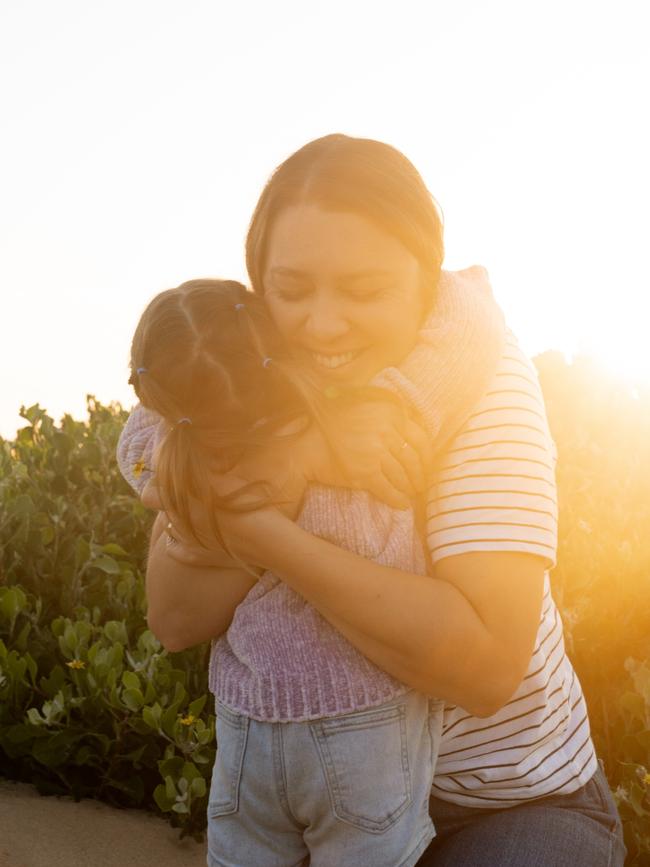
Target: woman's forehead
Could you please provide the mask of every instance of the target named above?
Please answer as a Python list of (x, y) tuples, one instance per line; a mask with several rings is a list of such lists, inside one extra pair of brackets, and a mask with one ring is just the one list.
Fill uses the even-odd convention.
[(369, 219), (357, 213), (327, 210), (312, 204), (298, 204), (286, 208), (275, 217), (269, 236), (266, 253), (266, 274), (280, 276), (296, 276), (316, 270), (344, 274), (350, 279), (382, 276), (410, 266), (414, 258), (401, 241), (379, 227)]

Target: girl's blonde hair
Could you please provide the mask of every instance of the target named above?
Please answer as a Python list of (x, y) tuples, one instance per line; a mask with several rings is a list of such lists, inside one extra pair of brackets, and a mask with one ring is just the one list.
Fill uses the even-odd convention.
[(318, 415), (319, 395), (306, 376), (298, 372), (268, 314), (263, 300), (235, 281), (197, 279), (158, 294), (147, 306), (136, 328), (131, 347), (131, 382), (142, 405), (160, 414), (169, 428), (156, 453), (155, 472), (164, 507), (180, 519), (181, 526), (197, 538), (192, 519), (192, 500), (196, 500), (206, 512), (219, 539), (215, 515), (218, 508), (253, 509), (268, 501), (271, 495), (263, 483), (251, 484), (226, 497), (219, 497), (210, 482), (210, 471), (225, 472), (232, 468), (248, 448), (262, 443), (293, 419), (302, 419), (308, 425), (310, 416)]

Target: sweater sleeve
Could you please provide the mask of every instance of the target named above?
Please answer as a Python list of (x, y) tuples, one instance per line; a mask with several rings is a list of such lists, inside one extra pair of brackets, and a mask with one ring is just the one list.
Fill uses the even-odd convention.
[(138, 404), (131, 412), (120, 435), (117, 448), (117, 459), (119, 468), (124, 478), (139, 496), (143, 490), (153, 473), (153, 462), (154, 452), (164, 433), (164, 423), (158, 414)]
[(486, 390), (494, 375), (505, 344), (505, 325), (503, 315), (493, 296), (487, 273), (481, 266), (475, 266), (459, 272), (442, 271), (435, 307), (420, 330), (416, 345), (399, 367), (386, 368), (374, 378), (372, 384), (398, 394), (418, 411), (439, 452), (447, 441), (459, 430)]

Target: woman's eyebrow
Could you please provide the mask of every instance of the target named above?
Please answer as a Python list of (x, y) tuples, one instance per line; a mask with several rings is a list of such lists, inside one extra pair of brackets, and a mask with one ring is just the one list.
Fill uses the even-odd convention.
[[(367, 278), (373, 279), (391, 277), (391, 272), (384, 269), (367, 269), (351, 272), (343, 272), (336, 276), (341, 280), (347, 282)], [(277, 266), (270, 269), (270, 274), (276, 276), (285, 276), (303, 278), (311, 278), (312, 274), (309, 272), (283, 266)]]

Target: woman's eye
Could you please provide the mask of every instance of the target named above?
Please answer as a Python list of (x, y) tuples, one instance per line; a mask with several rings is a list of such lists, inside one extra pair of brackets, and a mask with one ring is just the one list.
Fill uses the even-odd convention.
[(348, 291), (348, 296), (354, 300), (362, 302), (368, 302), (377, 300), (385, 294), (385, 289), (376, 289), (378, 290), (364, 291)]
[(297, 301), (305, 298), (307, 294), (306, 290), (298, 289), (293, 289), (289, 290), (288, 289), (284, 290), (276, 290), (275, 294), (279, 298), (284, 301)]

